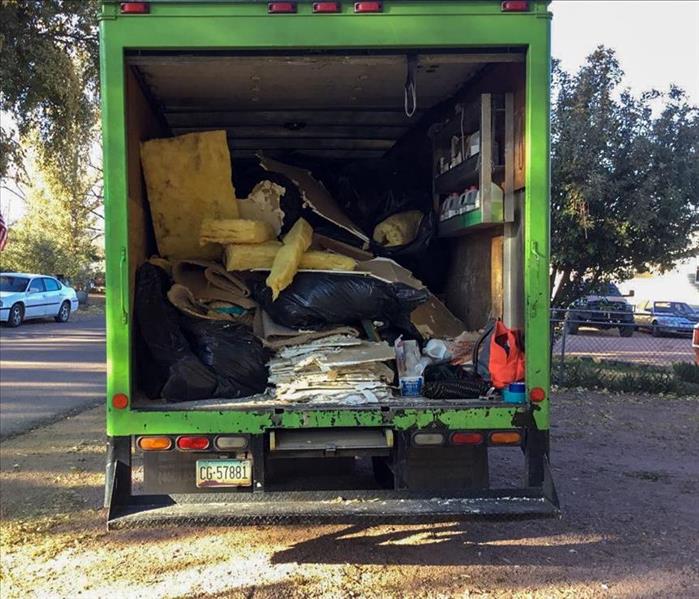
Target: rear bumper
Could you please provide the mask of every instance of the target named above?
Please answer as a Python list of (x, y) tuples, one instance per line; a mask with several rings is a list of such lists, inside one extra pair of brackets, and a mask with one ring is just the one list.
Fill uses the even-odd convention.
[(561, 513), (552, 486), (548, 495), (543, 489), (522, 489), (484, 490), (472, 495), (443, 497), (393, 491), (349, 492), (319, 492), (265, 493), (258, 495), (248, 495), (232, 501), (230, 495), (220, 502), (202, 501), (200, 496), (134, 496), (128, 505), (115, 506), (109, 511), (108, 529), (170, 525), (187, 526), (238, 524), (290, 523), (427, 522), (451, 520), (556, 517)]

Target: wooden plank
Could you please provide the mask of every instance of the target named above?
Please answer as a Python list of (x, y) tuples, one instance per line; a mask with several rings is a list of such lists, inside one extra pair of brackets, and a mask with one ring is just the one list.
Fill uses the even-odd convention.
[(503, 246), (504, 238), (501, 234), (491, 239), (491, 250), (490, 254), (491, 262), (491, 267), (490, 271), (491, 275), (491, 306), (492, 318), (503, 318)]

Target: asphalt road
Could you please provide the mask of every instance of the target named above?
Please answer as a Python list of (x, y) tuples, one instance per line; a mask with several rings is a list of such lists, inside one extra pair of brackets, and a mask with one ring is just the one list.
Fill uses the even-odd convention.
[(15, 435), (104, 401), (105, 385), (105, 330), (103, 315), (80, 315), (68, 323), (62, 324), (47, 320), (29, 321), (16, 329), (0, 327), (0, 438)]

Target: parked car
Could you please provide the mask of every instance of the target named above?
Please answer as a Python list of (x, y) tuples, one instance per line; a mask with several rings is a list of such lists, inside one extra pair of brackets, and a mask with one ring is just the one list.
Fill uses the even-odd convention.
[(636, 323), (639, 330), (644, 329), (650, 331), (656, 337), (665, 334), (674, 334), (691, 335), (694, 326), (699, 320), (699, 315), (687, 303), (668, 301), (644, 301), (637, 306), (636, 316)]
[(606, 330), (618, 327), (620, 336), (625, 337), (632, 337), (635, 327), (633, 309), (619, 293), (619, 296), (608, 296), (590, 295), (579, 299), (572, 304), (567, 312), (565, 321), (566, 333), (573, 335), (577, 334), (579, 327), (583, 326)]
[(17, 327), (25, 320), (39, 318), (53, 317), (57, 322), (67, 322), (72, 312), (78, 308), (78, 300), (75, 290), (53, 277), (35, 274), (17, 273), (0, 273), (0, 321), (11, 327)]

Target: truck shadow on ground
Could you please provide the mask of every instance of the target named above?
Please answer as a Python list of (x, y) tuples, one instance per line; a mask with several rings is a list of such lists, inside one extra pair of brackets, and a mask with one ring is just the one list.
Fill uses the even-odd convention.
[(605, 542), (603, 536), (598, 534), (570, 535), (568, 528), (559, 521), (549, 521), (537, 531), (533, 521), (526, 523), (508, 522), (452, 523), (411, 526), (352, 526), (300, 542), (287, 549), (275, 553), (271, 559), (272, 564), (295, 563), (323, 564), (428, 565), (440, 566), (455, 565), (543, 565), (558, 566), (576, 564), (575, 554), (592, 549), (599, 551)]

